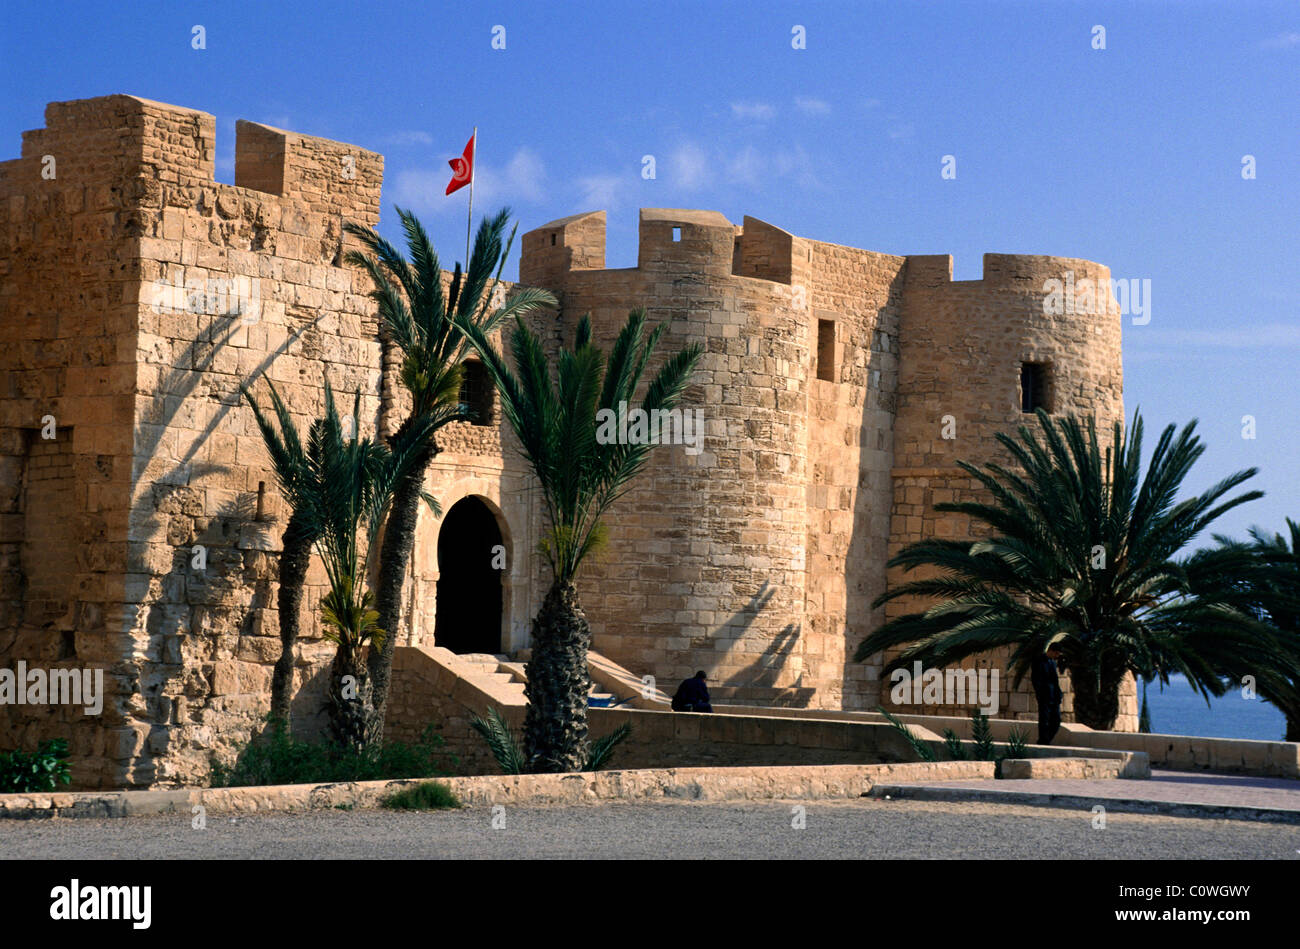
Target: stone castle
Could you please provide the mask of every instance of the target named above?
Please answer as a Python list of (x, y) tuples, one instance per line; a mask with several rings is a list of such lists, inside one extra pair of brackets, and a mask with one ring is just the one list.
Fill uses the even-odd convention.
[[(383, 157), (363, 148), (239, 121), (233, 186), (214, 181), (214, 116), (125, 95), (49, 104), (45, 128), (24, 133), (21, 157), (0, 164), (0, 668), (103, 669), (107, 697), (98, 716), (74, 705), (0, 705), (0, 750), (59, 736), (71, 738), (76, 786), (134, 786), (202, 781), (212, 754), (227, 754), (254, 731), (268, 707), (271, 670), (280, 649), (274, 594), (278, 542), (286, 517), (260, 437), (237, 387), (272, 379), (303, 426), (321, 411), (326, 372), (337, 392), (362, 391), (362, 431), (391, 432), (404, 413), (393, 355), (381, 344), (367, 277), (343, 264), (343, 221), (379, 222)], [(699, 446), (664, 445), (609, 518), (610, 544), (579, 585), (597, 651), (638, 676), (653, 675), (666, 688), (698, 668), (707, 669), (718, 702), (851, 710), (889, 704), (880, 665), (851, 661), (858, 642), (883, 616), (870, 605), (895, 579), (884, 563), (907, 542), (970, 534), (964, 518), (935, 513), (933, 504), (976, 495), (976, 484), (954, 464), (1000, 459), (995, 433), (1014, 431), (1033, 407), (1095, 414), (1103, 426), (1123, 417), (1119, 310), (1051, 316), (1043, 307), (1047, 280), (1108, 281), (1108, 268), (1081, 259), (985, 254), (982, 280), (953, 281), (950, 256), (893, 256), (802, 238), (748, 216), (739, 227), (712, 211), (642, 209), (637, 267), (605, 269), (605, 212), (566, 217), (524, 234), (518, 282), (554, 290), (562, 306), (533, 322), (553, 346), (590, 312), (598, 341), (607, 347), (634, 306), (669, 324), (661, 353), (696, 339), (707, 350), (685, 401), (705, 419)], [(535, 549), (542, 518), (537, 491), (501, 420), (484, 374), (471, 364), (463, 398), (482, 407), (480, 422), (444, 428), (428, 486), (445, 513), (421, 515), (401, 644), (510, 655), (528, 646), (529, 624), (547, 583)], [(317, 721), (331, 647), (320, 639), (314, 608), (324, 590), (324, 571), (309, 576), (294, 722)], [(1032, 717), (1033, 697), (1003, 681), (1002, 717)], [(1135, 727), (1133, 691), (1118, 727)], [(504, 570), (488, 565), (503, 548)]]

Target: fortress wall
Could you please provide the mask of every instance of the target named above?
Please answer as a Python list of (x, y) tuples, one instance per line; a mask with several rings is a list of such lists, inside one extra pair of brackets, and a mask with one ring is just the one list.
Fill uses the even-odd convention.
[[(812, 358), (807, 365), (809, 437), (807, 558), (808, 568), (804, 653), (808, 673), (825, 690), (821, 705), (832, 708), (875, 708), (878, 694), (879, 662), (868, 664), (852, 661), (857, 643), (882, 619), (869, 605), (885, 588), (885, 546), (888, 538), (895, 411), (898, 387), (898, 349), (904, 258), (818, 242), (805, 242), (810, 252), (809, 306), (804, 327)], [(832, 367), (822, 365), (826, 352), (819, 353), (819, 324), (833, 327)]]
[[(1047, 363), (1049, 412), (1095, 414), (1103, 431), (1123, 416), (1119, 314), (1113, 302), (1095, 312), (1055, 316), (1044, 313), (1045, 281), (1073, 273), (1076, 280), (1088, 278), (1105, 283), (1110, 272), (1099, 264), (1070, 258), (986, 254), (983, 280), (951, 282), (951, 257), (908, 257), (900, 334), (900, 383), (893, 470), (894, 490), (889, 555), (921, 537), (971, 537), (973, 525), (963, 516), (934, 512), (934, 503), (984, 497), (981, 487), (954, 464), (958, 459), (977, 464), (1008, 460), (995, 434), (1013, 434), (1018, 426), (1035, 420), (1021, 412), (1020, 371), (1022, 362)], [(1011, 693), (1009, 678), (1002, 679), (1001, 714), (1034, 718), (1037, 710), (1027, 682), (1019, 693)], [(899, 599), (886, 608), (890, 617), (915, 609), (917, 604)], [(968, 709), (924, 707), (926, 714), (968, 714)], [(1125, 694), (1126, 711), (1136, 714), (1134, 686)], [(953, 439), (942, 437), (947, 415), (955, 429)], [(892, 570), (890, 583), (903, 582), (904, 573)], [(881, 699), (890, 707), (887, 682)], [(987, 668), (987, 658), (967, 664)]]
[[(286, 511), (255, 422), (238, 394), (245, 383), (269, 412), (269, 380), (284, 398), (305, 440), (311, 420), (323, 413), (325, 377), (333, 384), (340, 413), (350, 414), (353, 392), (361, 391), (360, 431), (374, 434), (380, 410), (380, 354), (367, 278), (342, 265), (343, 219), (375, 224), (382, 173), (382, 156), (352, 146), (240, 122), (237, 126), (235, 186), (212, 181), (212, 124), (202, 112), (147, 104), (142, 176), (160, 182), (160, 194), (143, 204), (134, 477), (126, 582), (127, 602), (135, 605), (124, 626), (131, 637), (140, 686), (129, 711), (136, 738), (122, 783), (168, 785), (203, 780), (210, 756), (227, 757), (257, 728), (268, 707), (271, 670), (280, 650), (274, 581)], [(295, 676), (295, 727), (308, 732), (320, 727), (321, 677), (333, 648), (321, 640), (316, 604), (325, 591), (324, 568), (313, 562), (304, 599), (302, 653)]]
[[(35, 458), (32, 497), (43, 506), (74, 507), (57, 533), (28, 522), (34, 512), (11, 511), (10, 530), (21, 524), (28, 557), (4, 560), (8, 592), (31, 577), (50, 578), (44, 545), (66, 549), (74, 570), (61, 607), (49, 590), (29, 590), (23, 611), (44, 610), (41, 624), (7, 622), (0, 641), (7, 666), (22, 658), (107, 666), (111, 692), (97, 728), (69, 728), (66, 710), (9, 708), (25, 721), (3, 743), (30, 746), (40, 737), (72, 736), (78, 786), (193, 783), (206, 776), (209, 754), (226, 752), (245, 739), (266, 709), (271, 667), (279, 651), (274, 599), (275, 556), (285, 516), (252, 414), (239, 402), (238, 384), (249, 381), (265, 404), (261, 374), (275, 381), (303, 430), (321, 409), (324, 366), (349, 411), (348, 390), (363, 389), (362, 430), (373, 429), (379, 406), (380, 362), (372, 309), (362, 277), (340, 267), (341, 217), (376, 221), (383, 159), (359, 148), (241, 123), (236, 187), (213, 182), (214, 119), (206, 114), (122, 95), (49, 106), (46, 129), (26, 135), (23, 158), (0, 167), (7, 214), (3, 238), (5, 366), (4, 444), (17, 452), (42, 412), (50, 411), (70, 435), (66, 458)], [(320, 646), (314, 611), (304, 610), (307, 637), (298, 685), (305, 687), (330, 651)], [(58, 158), (57, 179), (39, 180), (40, 155)], [(309, 578), (308, 604), (320, 599), (324, 579), (318, 568)], [(310, 687), (300, 690), (297, 706), (313, 712), (320, 699)], [(246, 158), (259, 149), (267, 153), (255, 175)]]
[[(103, 673), (105, 690), (120, 696), (132, 689), (131, 669), (118, 661), (126, 646), (120, 633), (131, 467), (135, 321), (140, 266), (133, 257), (139, 228), (132, 206), (146, 186), (125, 173), (140, 162), (139, 128), (142, 120), (134, 100), (119, 96), (91, 102), (51, 103), (46, 110), (47, 128), (24, 133), (21, 158), (0, 163), (0, 668), (86, 669)], [(68, 737), (77, 786), (94, 786), (124, 755), (129, 733), (112, 697), (99, 717), (86, 717), (84, 706), (0, 704), (0, 748), (31, 748), (46, 738)]]
[[(607, 550), (585, 565), (579, 592), (594, 632), (595, 648), (632, 670), (653, 675), (667, 689), (699, 667), (708, 670), (717, 697), (764, 702), (808, 703), (816, 692), (801, 668), (807, 423), (801, 366), (807, 361), (805, 319), (793, 311), (790, 286), (731, 276), (735, 228), (719, 214), (647, 208), (642, 213), (638, 269), (568, 272), (556, 286), (562, 301), (562, 332), (569, 343), (580, 316), (590, 311), (597, 343), (608, 349), (632, 307), (645, 306), (651, 325), (666, 321), (670, 327), (647, 374), (692, 339), (707, 347), (684, 404), (703, 411), (708, 432), (699, 455), (688, 455), (684, 445), (661, 445), (628, 494), (618, 501), (607, 518), (610, 534)], [(531, 280), (542, 267), (525, 257), (520, 276)]]

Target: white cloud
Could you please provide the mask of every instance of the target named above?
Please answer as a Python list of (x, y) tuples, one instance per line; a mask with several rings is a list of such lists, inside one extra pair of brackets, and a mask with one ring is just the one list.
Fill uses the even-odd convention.
[(433, 137), (427, 132), (419, 130), (407, 130), (398, 132), (388, 136), (384, 140), (384, 144), (397, 146), (424, 145), (433, 145)]
[(495, 167), (485, 165), (477, 176), (476, 185), (489, 200), (498, 199), (498, 203), (503, 202), (507, 203), (521, 200), (535, 202), (543, 200), (544, 194), (545, 168), (540, 158), (530, 148), (522, 147), (516, 151), (505, 168), (499, 171)]
[[(546, 173), (543, 162), (530, 148), (519, 148), (504, 168), (480, 162), (475, 174), (475, 203), (484, 207), (524, 202), (535, 203), (544, 201)], [(445, 164), (431, 168), (414, 168), (400, 171), (394, 176), (393, 201), (397, 204), (421, 212), (463, 211), (462, 202), (448, 199), (444, 193), (452, 174), (450, 167)]]
[(806, 115), (826, 115), (831, 112), (831, 108), (829, 104), (823, 100), (813, 97), (803, 96), (797, 96), (794, 101), (797, 108)]
[(820, 188), (820, 182), (813, 170), (814, 162), (801, 144), (791, 149), (764, 151), (749, 145), (729, 159), (718, 163), (726, 170), (727, 183), (758, 191), (779, 181), (789, 181), (805, 188)]
[(776, 114), (775, 108), (770, 103), (754, 101), (756, 102), (734, 102), (730, 104), (734, 117), (742, 119), (764, 121), (774, 118)]
[(1300, 46), (1300, 32), (1285, 32), (1279, 34), (1264, 41), (1260, 45), (1265, 48), (1272, 48), (1276, 49)]
[(670, 157), (671, 180), (674, 186), (686, 190), (695, 190), (706, 184), (710, 178), (710, 158), (698, 147), (689, 143), (678, 147)]
[(629, 182), (627, 175), (605, 174), (596, 174), (577, 179), (577, 183), (582, 195), (577, 205), (580, 211), (601, 210), (615, 210), (624, 204), (624, 194)]
[(728, 180), (733, 183), (740, 184), (753, 188), (759, 187), (766, 172), (767, 161), (761, 153), (752, 146), (746, 146), (744, 150), (729, 161), (726, 166)]

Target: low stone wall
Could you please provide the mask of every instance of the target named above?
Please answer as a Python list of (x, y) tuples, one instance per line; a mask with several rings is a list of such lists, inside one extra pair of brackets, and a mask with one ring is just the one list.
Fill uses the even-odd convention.
[(469, 727), (472, 715), (485, 716), (490, 707), (498, 708), (517, 734), (522, 730), (524, 709), (513, 695), (502, 691), (492, 679), (459, 674), (433, 650), (420, 647), (396, 647), (385, 724), (385, 739), (414, 743), (429, 726), (444, 739), (448, 755), (456, 761), (447, 769), (458, 774), (492, 774), (500, 771), (482, 738)]
[(1144, 752), (1148, 756), (1153, 767), (1175, 770), (1204, 770), (1278, 777), (1300, 778), (1300, 743), (1142, 733), (1094, 731), (1083, 725), (1062, 725), (1063, 740), (1074, 746)]
[[(592, 738), (602, 737), (628, 721), (633, 735), (615, 751), (614, 765), (629, 768), (820, 765), (915, 761), (915, 755), (898, 731), (876, 712), (719, 706), (714, 714), (683, 713), (625, 706), (611, 709), (592, 708), (589, 717)], [(449, 753), (457, 758), (454, 774), (494, 774), (499, 769), (482, 740), (469, 726), (471, 715), (484, 715), (490, 706), (499, 709), (518, 735), (522, 730), (524, 710), (517, 697), (489, 678), (459, 674), (434, 650), (402, 646), (396, 650), (386, 732), (389, 737), (414, 742), (429, 723), (443, 736)], [(1148, 778), (1151, 767), (1218, 770), (1273, 776), (1300, 777), (1300, 744), (1294, 743), (1097, 731), (1075, 724), (1065, 724), (1052, 746), (1029, 745), (1024, 755), (1033, 758), (1081, 757), (1119, 760), (1121, 777)], [(900, 714), (899, 719), (944, 758), (942, 731), (950, 727), (960, 738), (970, 739), (970, 718)], [(1004, 744), (1013, 729), (1032, 730), (1033, 724), (994, 718), (989, 722), (994, 739)]]
[[(632, 725), (632, 735), (615, 751), (613, 764), (623, 768), (828, 765), (912, 762), (916, 757), (902, 735), (878, 717), (873, 721), (689, 713), (622, 707), (589, 709), (590, 736), (594, 739), (608, 734), (626, 722)], [(524, 707), (489, 677), (465, 676), (436, 651), (417, 647), (398, 647), (395, 654), (385, 733), (391, 739), (414, 742), (429, 724), (444, 738), (448, 753), (456, 758), (454, 774), (496, 774), (499, 769), (482, 739), (470, 727), (471, 718), (495, 706), (518, 736), (522, 733)]]
[[(993, 778), (993, 764), (985, 762), (948, 762), (855, 766), (751, 768), (699, 768), (626, 770), (575, 774), (471, 776), (441, 779), (466, 806), (512, 805), (521, 806), (596, 804), (617, 801), (694, 800), (698, 801), (761, 800), (825, 800), (866, 796), (877, 783), (974, 780)], [(154, 815), (175, 815), (189, 821), (200, 805), (208, 815), (292, 812), (341, 807), (377, 807), (391, 794), (422, 782), (414, 780), (210, 789), (183, 791), (85, 792), (0, 795), (0, 819), (140, 817)]]
[[(1150, 767), (1174, 770), (1209, 770), (1265, 776), (1300, 778), (1300, 743), (1114, 731), (1098, 731), (1077, 723), (1064, 723), (1052, 746), (1031, 746), (1031, 749), (1050, 749), (1049, 753), (1080, 754), (1082, 749), (1144, 753), (1148, 758)], [(950, 728), (963, 739), (970, 736), (970, 718), (900, 714), (899, 719), (911, 727), (920, 727), (941, 735), (944, 728)], [(1005, 741), (1013, 728), (1028, 729), (1031, 736), (1036, 735), (1036, 727), (1031, 723), (1002, 719), (990, 719), (990, 727), (995, 740)], [(875, 713), (857, 713), (867, 716)]]
[(1122, 777), (1123, 761), (1116, 759), (1069, 757), (1063, 758), (1006, 759), (1002, 763), (1000, 776), (1004, 779), (1115, 779)]
[(632, 726), (631, 736), (614, 751), (617, 766), (636, 768), (667, 767), (823, 765), (866, 763), (915, 762), (916, 756), (902, 735), (888, 723), (690, 713), (621, 708), (613, 709), (589, 709), (590, 732), (593, 739), (605, 736), (626, 722)]

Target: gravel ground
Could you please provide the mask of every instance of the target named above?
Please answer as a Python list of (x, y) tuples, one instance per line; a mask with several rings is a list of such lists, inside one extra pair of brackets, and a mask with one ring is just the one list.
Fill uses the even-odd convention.
[(795, 802), (709, 803), (678, 802), (506, 808), (503, 829), (492, 829), (492, 812), (483, 807), (431, 813), (365, 811), (208, 818), (205, 830), (192, 829), (190, 816), (89, 820), (0, 821), (0, 859), (251, 858), (274, 859), (347, 858), (678, 858), (684, 853), (713, 858), (856, 859), (1066, 858), (1071, 859), (1300, 859), (1300, 827), (1256, 825), (1250, 822), (1110, 814), (1104, 830), (1093, 829), (1093, 814), (1022, 806), (863, 800), (806, 803), (806, 828), (793, 829)]

